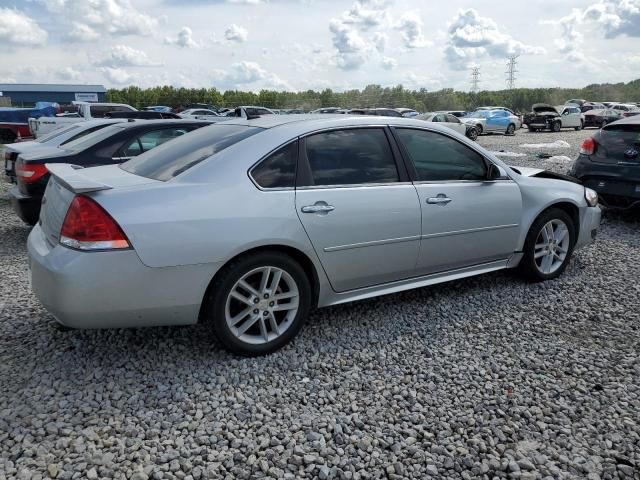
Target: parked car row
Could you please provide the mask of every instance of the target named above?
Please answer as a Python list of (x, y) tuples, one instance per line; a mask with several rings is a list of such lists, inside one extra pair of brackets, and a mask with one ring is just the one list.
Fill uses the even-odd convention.
[(564, 103), (566, 105), (570, 105), (578, 107), (584, 113), (591, 110), (596, 110), (611, 109), (615, 110), (625, 117), (632, 116), (640, 114), (640, 102), (592, 102), (582, 99), (571, 99)]

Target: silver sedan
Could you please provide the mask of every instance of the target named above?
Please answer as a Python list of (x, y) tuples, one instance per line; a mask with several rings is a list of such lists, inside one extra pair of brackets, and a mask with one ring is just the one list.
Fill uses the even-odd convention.
[(597, 195), (590, 189), (545, 171), (510, 168), (472, 141), (436, 123), (403, 118), (271, 115), (260, 118), (240, 118), (196, 130), (123, 164), (83, 169), (68, 165), (47, 165), (52, 175), (45, 194), (40, 221), (27, 239), (34, 292), (60, 323), (75, 328), (135, 327), (209, 322), (225, 348), (242, 355), (263, 355), (282, 347), (299, 332), (310, 309), (374, 297), (502, 269), (517, 268), (528, 278), (540, 282), (562, 274), (574, 250), (592, 242), (600, 221)]

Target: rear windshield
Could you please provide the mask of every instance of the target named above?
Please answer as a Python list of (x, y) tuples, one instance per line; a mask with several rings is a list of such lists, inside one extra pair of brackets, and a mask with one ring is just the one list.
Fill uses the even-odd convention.
[(80, 126), (75, 124), (73, 125), (62, 128), (57, 129), (46, 135), (35, 139), (35, 142), (42, 143), (47, 142), (55, 138), (74, 130), (78, 129)]
[(70, 151), (76, 153), (81, 152), (103, 140), (106, 139), (115, 134), (121, 132), (124, 127), (117, 124), (115, 125), (110, 125), (104, 128), (98, 130), (69, 142), (63, 146), (64, 150)]
[(602, 130), (601, 135), (610, 144), (633, 145), (640, 146), (640, 124), (616, 124), (614, 123), (607, 126)]
[(148, 152), (142, 154), (122, 164), (120, 168), (133, 174), (166, 182), (213, 155), (263, 130), (261, 128), (236, 125), (217, 124), (202, 128), (166, 143)]

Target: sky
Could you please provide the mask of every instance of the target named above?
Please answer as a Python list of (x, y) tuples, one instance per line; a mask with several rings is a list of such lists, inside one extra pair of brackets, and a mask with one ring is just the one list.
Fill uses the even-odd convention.
[(508, 56), (517, 55), (516, 87), (582, 87), (593, 83), (626, 82), (640, 77), (640, 0), (488, 0), (480, 1), (446, 0), (11, 0), (0, 0), (0, 83), (91, 83), (110, 87), (171, 85), (185, 87), (252, 90), (269, 89), (298, 91), (329, 88), (338, 91), (374, 84), (385, 86), (402, 85), (410, 89), (471, 88), (471, 67), (480, 67), (480, 89), (504, 89)]

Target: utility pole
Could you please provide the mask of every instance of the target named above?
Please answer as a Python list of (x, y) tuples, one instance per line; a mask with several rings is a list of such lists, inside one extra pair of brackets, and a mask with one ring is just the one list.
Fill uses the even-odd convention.
[(480, 67), (472, 67), (471, 72), (471, 91), (475, 93), (476, 91), (477, 93), (479, 89), (480, 73)]
[(515, 88), (516, 74), (519, 71), (516, 69), (517, 63), (517, 59), (520, 55), (513, 55), (509, 57), (507, 64), (507, 70), (505, 73), (507, 77), (506, 78), (507, 88), (510, 90)]

